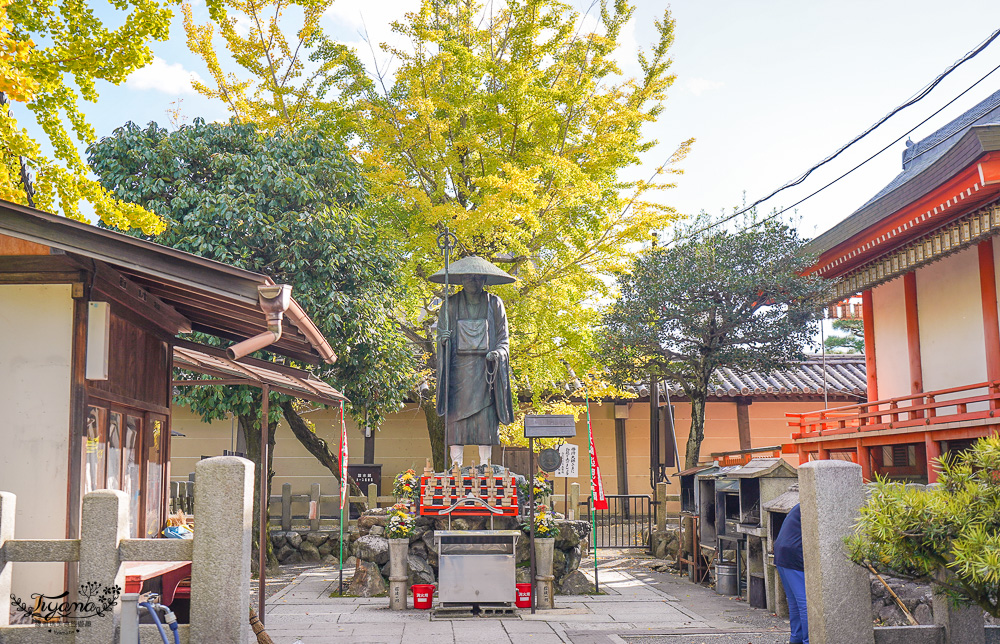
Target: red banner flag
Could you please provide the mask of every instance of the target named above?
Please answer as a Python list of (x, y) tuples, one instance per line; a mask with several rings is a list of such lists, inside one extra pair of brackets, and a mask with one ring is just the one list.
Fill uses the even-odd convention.
[(349, 484), (348, 483), (348, 445), (346, 425), (344, 418), (344, 407), (342, 402), (340, 405), (340, 419), (342, 428), (340, 450), (340, 475), (341, 485), (340, 487), (341, 495), (340, 506), (342, 510), (345, 507), (347, 500)]
[(590, 425), (588, 413), (588, 430), (590, 441), (590, 459), (592, 479), (592, 494), (594, 501), (594, 508), (600, 510), (608, 510), (608, 503), (605, 497), (600, 472), (592, 430)]

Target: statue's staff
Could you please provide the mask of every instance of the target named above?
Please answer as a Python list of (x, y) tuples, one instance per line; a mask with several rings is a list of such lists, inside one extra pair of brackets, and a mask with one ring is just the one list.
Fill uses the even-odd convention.
[[(448, 315), (449, 307), (450, 277), (450, 251), (458, 239), (445, 227), (444, 231), (437, 236), (437, 247), (442, 250), (444, 255), (444, 301), (442, 310), (444, 331), (450, 331)], [(447, 470), (448, 458), (447, 449), (448, 451), (449, 409), (449, 398), (447, 390), (442, 391), (442, 383), (439, 381), (437, 396), (444, 396), (444, 438), (443, 442), (444, 456), (443, 460)], [(450, 363), (450, 334), (445, 333), (445, 340), (441, 343), (442, 353), (444, 357), (443, 374), (443, 384), (450, 385), (449, 367)], [(441, 316), (439, 316), (438, 332), (440, 338), (442, 320)]]

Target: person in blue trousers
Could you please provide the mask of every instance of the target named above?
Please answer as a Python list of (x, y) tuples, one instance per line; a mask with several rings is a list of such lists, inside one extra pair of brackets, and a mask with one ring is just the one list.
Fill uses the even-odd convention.
[(774, 563), (778, 570), (785, 592), (788, 604), (791, 632), (790, 644), (809, 644), (808, 622), (801, 529), (801, 519), (800, 506), (796, 504), (787, 516), (782, 524), (779, 534), (774, 543)]

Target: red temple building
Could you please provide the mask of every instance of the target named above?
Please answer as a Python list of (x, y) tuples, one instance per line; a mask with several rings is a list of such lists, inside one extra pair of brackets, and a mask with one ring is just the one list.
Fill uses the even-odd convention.
[(784, 453), (797, 453), (801, 463), (813, 459), (840, 458), (860, 463), (866, 480), (878, 475), (919, 482), (933, 482), (937, 479), (931, 460), (948, 451), (960, 450), (979, 437), (995, 434), (1000, 426), (1000, 333), (997, 282), (1000, 224), (1000, 91), (918, 143), (907, 143), (901, 173), (857, 211), (812, 241), (808, 250), (818, 256), (812, 270), (830, 282), (829, 303), (861, 296), (869, 402), (788, 416), (793, 441), (783, 446)]

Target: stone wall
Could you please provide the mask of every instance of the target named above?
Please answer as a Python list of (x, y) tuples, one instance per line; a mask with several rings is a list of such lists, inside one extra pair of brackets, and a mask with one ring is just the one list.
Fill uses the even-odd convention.
[[(385, 536), (386, 508), (365, 512), (357, 521), (357, 532), (344, 535), (345, 566), (356, 570), (348, 593), (364, 596), (379, 595), (387, 590), (389, 543)], [(564, 594), (578, 594), (593, 591), (593, 586), (578, 569), (590, 532), (590, 524), (585, 521), (557, 520), (559, 532), (555, 542), (554, 571), (557, 591)], [(280, 563), (313, 562), (336, 565), (339, 552), (339, 533), (293, 531), (289, 532), (272, 532), (271, 538)], [(438, 572), (438, 554), (433, 532), (438, 529), (449, 529), (447, 518), (417, 517), (415, 530), (410, 540), (408, 558), (410, 583), (436, 583)], [(516, 542), (517, 582), (529, 582), (529, 538), (525, 535)], [(450, 530), (476, 530), (489, 529), (489, 519), (485, 517), (463, 517), (452, 520)], [(519, 519), (502, 517), (494, 520), (493, 527), (498, 530), (519, 529)]]

